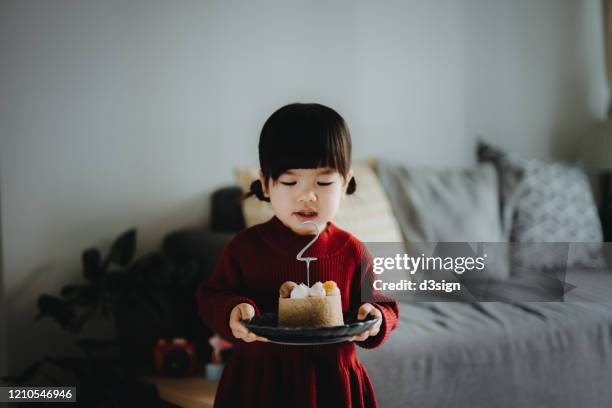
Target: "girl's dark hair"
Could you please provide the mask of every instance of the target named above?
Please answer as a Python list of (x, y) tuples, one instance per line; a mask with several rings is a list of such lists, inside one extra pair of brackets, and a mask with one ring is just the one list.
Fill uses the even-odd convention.
[[(267, 186), (270, 178), (275, 181), (288, 169), (329, 167), (336, 170), (345, 178), (351, 166), (351, 152), (352, 148), (350, 132), (344, 120), (337, 112), (330, 108), (316, 103), (293, 103), (280, 108), (269, 117), (263, 126), (260, 136), (259, 145), (259, 160), (264, 180)], [(250, 190), (244, 197), (254, 196), (263, 201), (270, 201), (264, 194), (263, 187), (260, 181), (256, 180), (250, 185)], [(356, 189), (356, 183), (354, 177), (350, 180), (347, 190), (347, 194), (353, 194)]]

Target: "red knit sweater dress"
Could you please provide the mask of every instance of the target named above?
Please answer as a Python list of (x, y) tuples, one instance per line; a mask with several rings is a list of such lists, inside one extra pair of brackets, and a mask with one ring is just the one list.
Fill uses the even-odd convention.
[[(235, 352), (226, 364), (216, 394), (215, 407), (352, 407), (377, 407), (374, 391), (365, 369), (356, 356), (355, 345), (371, 349), (382, 344), (397, 325), (399, 311), (395, 302), (379, 293), (371, 293), (378, 302), (370, 302), (382, 312), (383, 322), (379, 333), (361, 342), (347, 342), (324, 345), (283, 345), (258, 341), (249, 343), (236, 339), (231, 333), (228, 322), (231, 310), (240, 303), (249, 303), (254, 307), (256, 315), (269, 312), (277, 313), (280, 286), (284, 281), (306, 282), (306, 262), (296, 261), (296, 254), (314, 237), (296, 234), (275, 216), (267, 222), (243, 230), (226, 246), (211, 278), (201, 284), (197, 293), (199, 313), (204, 323), (225, 338), (235, 343)], [(310, 284), (320, 281), (334, 280), (340, 289), (343, 311), (357, 310), (362, 303), (361, 288), (371, 291), (371, 284), (366, 285), (361, 272), (361, 263), (366, 261), (370, 272), (365, 277), (371, 277), (371, 257), (355, 237), (329, 222), (317, 241), (303, 255), (319, 258), (310, 264)]]

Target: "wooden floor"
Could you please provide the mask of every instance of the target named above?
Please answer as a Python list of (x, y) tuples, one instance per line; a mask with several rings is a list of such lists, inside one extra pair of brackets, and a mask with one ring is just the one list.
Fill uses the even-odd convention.
[(207, 380), (202, 377), (172, 378), (160, 377), (148, 377), (144, 380), (156, 384), (160, 398), (165, 401), (179, 406), (185, 408), (212, 408), (213, 406), (215, 393), (217, 388), (217, 383)]

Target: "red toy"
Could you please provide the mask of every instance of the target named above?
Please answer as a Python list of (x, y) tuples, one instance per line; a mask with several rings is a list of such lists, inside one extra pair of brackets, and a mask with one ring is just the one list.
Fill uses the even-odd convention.
[(193, 375), (198, 371), (196, 355), (196, 348), (194, 344), (182, 338), (174, 338), (170, 343), (163, 339), (159, 339), (153, 350), (155, 368), (158, 374), (166, 376), (180, 376)]

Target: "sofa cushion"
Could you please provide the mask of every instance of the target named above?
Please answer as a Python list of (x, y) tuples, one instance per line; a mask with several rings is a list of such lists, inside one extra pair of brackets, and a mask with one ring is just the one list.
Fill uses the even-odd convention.
[(491, 163), (496, 167), (498, 178), (498, 189), (500, 212), (503, 231), (506, 240), (510, 240), (512, 232), (513, 220), (514, 213), (524, 187), (525, 169), (514, 165), (508, 157), (499, 150), (483, 142), (479, 141), (477, 145), (477, 153), (478, 161), (482, 163)]
[[(494, 167), (488, 164), (466, 169), (437, 169), (426, 167), (415, 168), (385, 161), (379, 161), (377, 168), (381, 182), (387, 193), (407, 244), (414, 243), (413, 247), (418, 247), (417, 243), (487, 243), (483, 245), (472, 245), (473, 250), (479, 247), (488, 254), (487, 271), (490, 275), (502, 278), (509, 276), (509, 263), (506, 244), (502, 244), (505, 240), (500, 219), (497, 180), (497, 176)], [(437, 248), (452, 252), (459, 248), (465, 248), (458, 253), (467, 256), (467, 246), (456, 246), (448, 244)]]
[(389, 196), (407, 242), (504, 242), (500, 220), (497, 194), (497, 178), (495, 170), (490, 164), (467, 169), (456, 169), (410, 168), (402, 165), (381, 161), (378, 165), (378, 173)]
[[(502, 191), (501, 196), (507, 198), (514, 194), (518, 198), (504, 204), (513, 209), (510, 236), (511, 241), (519, 243), (513, 251), (513, 266), (518, 270), (540, 269), (544, 267), (586, 267), (599, 268), (605, 265), (600, 252), (602, 237), (602, 230), (589, 182), (582, 168), (576, 164), (522, 158), (505, 154), (481, 141), (478, 148), (479, 160), (494, 162), (503, 179), (510, 174), (523, 173), (524, 177), (518, 184), (511, 186), (501, 184), (501, 188), (511, 188), (512, 192)], [(565, 247), (566, 256), (559, 256), (564, 246), (550, 246), (543, 243), (573, 243)]]
[[(372, 161), (357, 162), (353, 167), (354, 175), (357, 185), (356, 192), (345, 197), (342, 202), (340, 208), (333, 221), (337, 226), (349, 232), (364, 242), (402, 242), (400, 230), (384, 191), (374, 171)], [(249, 227), (269, 220), (273, 214), (269, 204), (251, 196), (243, 201), (242, 205), (246, 226)], [(255, 167), (237, 167), (234, 171), (236, 181), (244, 192), (248, 191), (252, 182), (257, 179), (259, 168)]]

